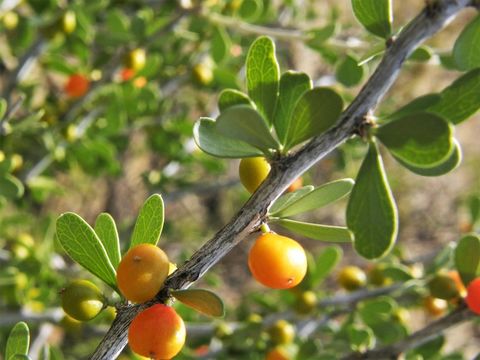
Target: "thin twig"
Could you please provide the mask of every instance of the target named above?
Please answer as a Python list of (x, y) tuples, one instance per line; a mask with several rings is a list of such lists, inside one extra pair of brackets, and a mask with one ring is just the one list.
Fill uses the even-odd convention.
[(149, 303), (122, 308), (112, 326), (91, 357), (92, 360), (106, 360), (115, 359), (127, 343), (127, 333), (130, 322), (138, 312), (156, 302), (166, 302), (171, 289), (187, 288), (202, 276), (251, 232), (266, 215), (269, 207), (286, 189), (293, 181), (320, 160), (356, 133), (358, 128), (364, 121), (365, 116), (374, 109), (395, 81), (404, 62), (413, 51), (424, 41), (440, 30), (458, 12), (471, 4), (471, 0), (436, 0), (434, 10), (428, 5), (415, 19), (405, 26), (397, 38), (393, 40), (376, 70), (354, 100), (342, 114), (336, 125), (324, 134), (314, 138), (296, 153), (291, 156), (280, 159), (272, 164), (272, 169), (268, 177), (247, 202), (227, 225), (218, 231), (216, 235), (198, 250), (189, 260), (167, 279), (164, 287), (155, 300)]

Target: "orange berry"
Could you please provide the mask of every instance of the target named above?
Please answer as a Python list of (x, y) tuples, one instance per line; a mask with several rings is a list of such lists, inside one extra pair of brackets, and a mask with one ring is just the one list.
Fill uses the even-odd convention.
[(268, 353), (266, 355), (265, 360), (287, 360), (291, 359), (291, 358), (285, 349), (279, 346), (278, 346), (268, 351)]
[(447, 310), (448, 306), (448, 304), (446, 300), (441, 299), (432, 297), (433, 296), (429, 296), (425, 298), (424, 302), (424, 306), (428, 313), (429, 313), (434, 316), (439, 316), (443, 314)]
[(467, 288), (467, 295), (465, 299), (466, 302), (471, 311), (478, 315), (480, 315), (480, 277), (479, 277), (470, 282), (470, 283)]
[(295, 181), (291, 183), (289, 187), (288, 187), (286, 191), (289, 192), (293, 192), (297, 190), (303, 186), (303, 181), (302, 177), (298, 177)]
[(265, 179), (268, 175), (270, 171), (270, 165), (265, 158), (261, 157), (252, 157), (250, 158), (245, 158), (240, 161), (239, 168), (239, 174), (240, 180), (244, 187), (251, 193), (253, 193)]
[(135, 76), (135, 72), (133, 69), (129, 68), (123, 68), (120, 73), (120, 76), (123, 81), (127, 81), (131, 79)]
[(89, 90), (90, 84), (89, 80), (84, 76), (80, 74), (73, 74), (69, 77), (65, 87), (65, 91), (69, 97), (81, 97), (85, 95)]
[(141, 303), (150, 300), (156, 295), (163, 285), (165, 280), (168, 275), (170, 264), (167, 256), (161, 249), (154, 245), (150, 244), (140, 244), (130, 249), (125, 255), (118, 266), (117, 273), (117, 281), (119, 289), (126, 299), (136, 303)]
[(143, 76), (141, 76), (133, 80), (133, 85), (137, 88), (143, 88), (147, 83), (147, 79)]
[(305, 252), (302, 246), (293, 239), (271, 232), (260, 235), (251, 249), (248, 258), (248, 265), (255, 279), (262, 284), (268, 287), (276, 289), (284, 289), (291, 288), (299, 284), (306, 274), (307, 268), (307, 260)]
[(130, 325), (128, 333), (128, 340), (130, 348), (137, 354), (156, 360), (163, 359), (170, 359), (180, 352), (185, 342), (186, 332), (185, 325), (182, 319), (173, 308), (162, 304), (157, 304), (141, 312), (135, 317)]

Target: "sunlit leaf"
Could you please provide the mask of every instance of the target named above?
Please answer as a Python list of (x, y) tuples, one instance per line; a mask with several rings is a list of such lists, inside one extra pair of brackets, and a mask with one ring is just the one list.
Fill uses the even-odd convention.
[(480, 276), (480, 238), (476, 235), (470, 234), (461, 238), (455, 250), (454, 259), (456, 268), (460, 275), (466, 287), (471, 281)]
[(273, 204), (269, 210), (269, 214), (272, 216), (277, 216), (280, 212), (299, 199), (310, 192), (314, 190), (314, 186), (310, 185), (307, 185), (293, 192), (287, 193), (278, 198)]
[(225, 110), (230, 107), (237, 105), (249, 105), (253, 106), (248, 96), (240, 91), (233, 89), (225, 89), (220, 93), (218, 101), (218, 107), (221, 112)]
[(222, 300), (218, 295), (211, 291), (203, 289), (188, 289), (184, 290), (176, 290), (171, 292), (171, 295), (184, 304), (192, 308), (201, 313), (209, 316), (218, 317), (223, 317), (225, 313), (224, 305)]
[(275, 46), (273, 41), (267, 37), (263, 36), (256, 39), (251, 46), (247, 55), (246, 64), (246, 74), (248, 94), (255, 104), (260, 113), (264, 116), (266, 121), (270, 124), (273, 122), (273, 114), (276, 106), (279, 78), (279, 67), (275, 55)]
[(354, 14), (358, 20), (367, 30), (373, 34), (383, 38), (388, 38), (391, 34), (391, 25), (393, 20), (391, 0), (352, 0), (352, 6)]
[(360, 83), (364, 75), (364, 71), (363, 67), (358, 65), (358, 61), (354, 57), (347, 55), (337, 66), (335, 74), (337, 80), (344, 85), (348, 87), (354, 86)]
[(17, 355), (21, 355), (25, 356), (28, 354), (30, 338), (30, 334), (28, 326), (25, 322), (18, 322), (13, 328), (10, 332), (7, 340), (5, 352), (5, 359), (9, 359)]
[(56, 226), (57, 237), (60, 243), (68, 255), (75, 261), (103, 281), (113, 289), (116, 289), (116, 273), (114, 268), (108, 257), (107, 253), (102, 243), (88, 223), (87, 223), (78, 215), (74, 213), (68, 212), (63, 214), (57, 219)]
[(24, 192), (24, 186), (20, 180), (14, 176), (6, 172), (0, 179), (0, 196), (6, 197), (8, 199), (13, 199), (18, 198), (22, 196)]
[(119, 263), (121, 259), (120, 244), (118, 233), (114, 219), (107, 213), (101, 213), (97, 218), (95, 223), (94, 230), (104, 246), (110, 260), (115, 269), (117, 268)]
[(154, 245), (158, 243), (163, 228), (164, 218), (164, 204), (161, 195), (157, 194), (153, 194), (146, 200), (141, 209), (136, 221), (130, 244), (130, 248), (140, 244), (147, 243)]
[(480, 67), (480, 15), (479, 15), (471, 21), (467, 26), (465, 26), (460, 35), (455, 42), (453, 50), (453, 55), (456, 63), (459, 69), (467, 71)]

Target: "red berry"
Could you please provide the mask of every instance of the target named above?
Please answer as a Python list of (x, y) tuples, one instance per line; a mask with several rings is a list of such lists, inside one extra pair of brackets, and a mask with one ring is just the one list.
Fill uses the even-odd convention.
[(475, 279), (468, 285), (467, 290), (466, 302), (471, 311), (479, 315), (480, 315), (480, 277)]

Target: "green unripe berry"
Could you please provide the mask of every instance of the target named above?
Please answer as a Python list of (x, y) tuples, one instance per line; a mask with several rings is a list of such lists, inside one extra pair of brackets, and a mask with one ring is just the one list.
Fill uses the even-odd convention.
[(75, 280), (62, 290), (60, 294), (61, 295), (62, 307), (66, 313), (74, 319), (80, 321), (87, 321), (96, 317), (105, 307), (105, 298), (97, 287), (89, 281), (85, 280)]
[(457, 286), (455, 282), (448, 274), (444, 273), (438, 273), (428, 284), (431, 295), (436, 298), (447, 300), (454, 299), (460, 295)]
[(250, 158), (245, 158), (240, 161), (239, 170), (239, 174), (240, 180), (244, 187), (251, 193), (253, 193), (265, 179), (268, 175), (271, 169), (270, 165), (265, 158), (261, 157), (252, 157)]
[(293, 342), (295, 335), (295, 329), (293, 325), (285, 320), (282, 319), (277, 321), (269, 330), (269, 334), (272, 341), (276, 344), (287, 344)]

